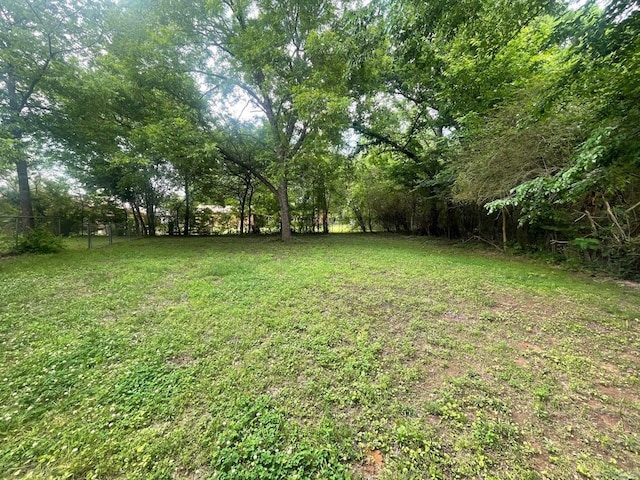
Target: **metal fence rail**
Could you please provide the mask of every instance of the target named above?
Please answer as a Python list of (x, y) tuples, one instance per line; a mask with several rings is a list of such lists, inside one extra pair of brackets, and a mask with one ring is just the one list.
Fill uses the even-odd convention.
[(20, 245), (29, 230), (30, 219), (32, 219), (36, 228), (44, 228), (53, 235), (65, 239), (65, 244), (71, 248), (98, 248), (112, 245), (119, 242), (135, 239), (140, 236), (135, 230), (135, 226), (131, 224), (106, 221), (85, 220), (84, 222), (75, 222), (58, 217), (35, 217), (13, 216), (0, 216), (0, 255), (6, 255), (19, 251)]
[[(63, 238), (66, 246), (73, 249), (90, 249), (110, 246), (116, 243), (133, 240), (144, 236), (136, 227), (134, 221), (124, 222), (118, 222), (87, 219), (75, 222), (71, 219), (59, 217), (42, 217), (0, 216), (0, 255), (7, 255), (18, 251), (21, 243), (29, 229), (27, 220), (33, 218), (36, 228), (44, 228), (54, 235)], [(238, 226), (230, 222), (219, 222), (207, 229), (197, 228), (190, 229), (190, 235), (231, 235), (240, 233)], [(265, 217), (261, 218), (258, 232), (264, 234), (278, 233), (279, 229), (276, 217)], [(176, 231), (168, 229), (168, 223), (161, 217), (156, 226), (156, 236), (176, 235)], [(343, 232), (353, 230), (350, 225), (334, 221), (329, 223), (329, 232)]]
[(127, 223), (101, 222), (84, 222), (83, 229), (86, 233), (88, 249), (94, 248), (98, 248), (111, 245), (125, 241), (129, 241), (140, 237), (141, 236), (136, 230), (134, 225)]

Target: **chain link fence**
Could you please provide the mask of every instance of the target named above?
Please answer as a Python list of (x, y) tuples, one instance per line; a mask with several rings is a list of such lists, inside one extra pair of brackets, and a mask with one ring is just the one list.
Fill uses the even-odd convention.
[(0, 255), (10, 254), (19, 250), (20, 244), (29, 230), (32, 222), (38, 227), (46, 230), (55, 236), (61, 236), (62, 232), (62, 219), (58, 217), (35, 217), (13, 216), (0, 216)]
[(98, 248), (136, 239), (142, 236), (136, 229), (132, 222), (130, 223), (127, 222), (123, 223), (94, 221), (92, 222), (83, 222), (82, 229), (84, 233), (80, 237), (86, 237), (86, 242), (87, 248)]
[(12, 216), (0, 216), (0, 255), (6, 255), (14, 253), (20, 250), (20, 246), (30, 228), (31, 217), (36, 228), (45, 230), (57, 237), (63, 238), (65, 246), (72, 249), (97, 248), (108, 246), (118, 243), (135, 239), (141, 237), (132, 222), (126, 222), (122, 223), (106, 221), (85, 220), (81, 222), (71, 220), (60, 217), (34, 217)]
[[(88, 219), (81, 221), (60, 217), (33, 217), (36, 228), (45, 229), (53, 235), (63, 238), (65, 247), (73, 249), (90, 249), (103, 247), (140, 238), (144, 235), (134, 221), (118, 222)], [(30, 217), (14, 216), (0, 216), (0, 255), (7, 255), (17, 252), (29, 229)], [(190, 227), (189, 234), (201, 236), (216, 235), (232, 235), (240, 232), (238, 223), (231, 216), (227, 215), (207, 223), (197, 219)], [(256, 216), (250, 233), (271, 234), (278, 234), (280, 226), (277, 216)], [(155, 232), (156, 236), (183, 235), (183, 229), (172, 224), (173, 218), (157, 217)], [(352, 231), (350, 225), (332, 219), (329, 223), (329, 233)], [(297, 233), (305, 233), (305, 230), (297, 230), (296, 218), (294, 218), (293, 225)], [(249, 225), (245, 225), (245, 232), (249, 231)]]

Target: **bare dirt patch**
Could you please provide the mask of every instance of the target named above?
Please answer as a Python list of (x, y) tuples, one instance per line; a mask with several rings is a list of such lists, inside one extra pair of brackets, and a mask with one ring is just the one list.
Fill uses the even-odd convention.
[(354, 468), (355, 473), (360, 476), (364, 480), (376, 480), (381, 473), (384, 467), (384, 460), (381, 452), (377, 450), (367, 450), (364, 452), (365, 456), (364, 461), (360, 464), (356, 465)]
[(170, 359), (169, 361), (172, 365), (180, 367), (190, 365), (196, 362), (196, 359), (192, 357), (189, 353), (182, 353)]
[(596, 387), (600, 393), (610, 398), (618, 403), (623, 402), (627, 402), (631, 404), (640, 402), (640, 397), (638, 396), (638, 392), (630, 388), (626, 387), (613, 386), (597, 385)]
[(452, 311), (447, 311), (443, 316), (445, 320), (452, 322), (458, 322), (467, 324), (470, 323), (476, 323), (478, 320), (471, 319), (466, 315), (458, 312)]

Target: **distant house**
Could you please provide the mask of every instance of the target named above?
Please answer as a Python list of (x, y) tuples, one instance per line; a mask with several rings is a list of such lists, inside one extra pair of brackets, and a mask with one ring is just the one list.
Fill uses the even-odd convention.
[[(196, 223), (197, 227), (197, 233), (202, 234), (236, 233), (240, 231), (240, 219), (233, 208), (231, 206), (209, 205), (198, 205), (195, 210)], [(248, 231), (253, 222), (253, 214), (251, 218), (244, 219), (245, 226), (244, 231)]]
[(198, 205), (195, 209), (196, 213), (202, 213), (225, 214), (232, 214), (232, 207), (228, 206), (210, 205)]
[[(229, 206), (211, 205), (201, 204), (194, 207), (192, 211), (190, 225), (190, 234), (201, 235), (211, 235), (237, 233), (240, 231), (240, 219), (233, 207)], [(156, 216), (162, 226), (161, 233), (172, 235), (181, 235), (183, 231), (183, 224), (184, 218), (175, 212), (163, 211), (159, 210)], [(251, 218), (244, 218), (244, 232), (255, 231), (250, 229), (255, 226), (255, 215), (251, 214)]]

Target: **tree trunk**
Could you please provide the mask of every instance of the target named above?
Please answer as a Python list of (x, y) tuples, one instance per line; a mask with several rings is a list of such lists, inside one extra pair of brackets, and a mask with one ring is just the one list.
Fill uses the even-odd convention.
[(254, 222), (252, 210), (252, 200), (254, 192), (254, 188), (252, 184), (250, 183), (249, 189), (248, 206), (248, 233), (254, 233)]
[(26, 160), (21, 159), (16, 162), (19, 188), (19, 199), (20, 203), (23, 227), (26, 230), (32, 230), (35, 226), (35, 221), (33, 211), (31, 195), (29, 187), (27, 165)]
[(502, 207), (502, 234), (503, 250), (506, 251), (507, 247), (507, 228), (506, 213), (506, 209)]
[(147, 225), (148, 235), (152, 237), (156, 237), (156, 224), (155, 211), (156, 203), (155, 191), (154, 191), (150, 180), (148, 180), (147, 190), (145, 197), (145, 205), (147, 217)]
[(155, 213), (155, 208), (153, 204), (148, 204), (147, 207), (148, 229), (149, 236), (154, 237), (156, 236)]
[(329, 234), (329, 201), (328, 201), (326, 189), (323, 188), (321, 200), (321, 206), (322, 226), (322, 230), (324, 234)]
[(286, 179), (282, 178), (278, 186), (278, 199), (280, 207), (281, 227), (281, 240), (285, 242), (292, 240), (292, 236), (291, 227), (289, 207), (288, 194), (288, 187)]
[[(16, 162), (16, 169), (18, 178), (19, 196), (23, 227), (26, 231), (34, 228), (35, 224), (31, 194), (29, 187), (28, 176), (27, 160), (21, 157)], [(24, 104), (21, 105), (18, 91), (16, 87), (16, 81), (13, 68), (10, 63), (6, 78), (6, 92), (8, 97), (10, 116), (8, 120), (8, 125), (11, 137), (19, 143), (22, 139), (23, 135), (19, 123), (19, 117)]]
[(133, 211), (133, 204), (132, 206), (132, 210), (134, 222), (134, 226), (136, 233), (136, 235), (140, 235), (141, 229), (138, 215), (136, 213), (134, 209)]
[(239, 231), (240, 235), (244, 235), (245, 231), (244, 227), (245, 221), (245, 210), (247, 198), (249, 190), (249, 185), (245, 183), (243, 192), (239, 198), (239, 205), (240, 209), (239, 210), (240, 214), (239, 223)]
[(352, 210), (355, 216), (359, 226), (363, 233), (367, 233), (367, 225), (366, 225), (364, 217), (361, 211), (357, 206), (353, 205), (351, 206)]
[(189, 236), (190, 226), (190, 198), (189, 183), (188, 176), (185, 176), (185, 206), (186, 208), (184, 220), (184, 236)]
[[(134, 213), (137, 214), (137, 218), (139, 222), (139, 225), (137, 226), (138, 232), (138, 234), (142, 233), (143, 236), (147, 236), (148, 233), (147, 228), (140, 210), (140, 206), (136, 203), (134, 203)], [(140, 229), (141, 226), (141, 231)]]

